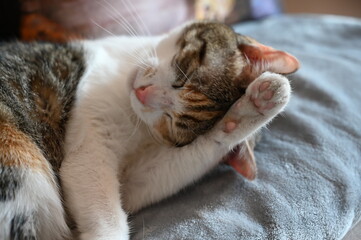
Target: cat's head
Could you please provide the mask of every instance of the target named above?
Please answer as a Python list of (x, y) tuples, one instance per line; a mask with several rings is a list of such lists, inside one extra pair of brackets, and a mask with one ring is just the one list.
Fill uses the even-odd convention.
[(263, 72), (268, 71), (284, 74), (294, 72), (299, 66), (298, 61), (292, 56), (284, 52), (263, 45), (248, 37), (236, 33), (226, 25), (212, 22), (193, 22), (173, 31), (162, 39), (155, 48), (156, 55), (143, 60), (146, 66), (138, 68), (132, 81), (131, 104), (137, 115), (148, 125), (155, 136), (172, 145), (182, 146), (192, 142), (195, 138), (211, 129), (217, 121), (221, 119), (233, 103), (244, 94), (248, 85)]

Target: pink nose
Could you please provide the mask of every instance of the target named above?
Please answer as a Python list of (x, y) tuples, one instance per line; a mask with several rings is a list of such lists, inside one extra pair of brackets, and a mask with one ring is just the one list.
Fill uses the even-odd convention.
[(149, 86), (143, 86), (136, 89), (135, 90), (135, 94), (138, 99), (142, 104), (146, 104), (147, 98), (147, 97), (154, 87), (151, 85), (147, 85)]

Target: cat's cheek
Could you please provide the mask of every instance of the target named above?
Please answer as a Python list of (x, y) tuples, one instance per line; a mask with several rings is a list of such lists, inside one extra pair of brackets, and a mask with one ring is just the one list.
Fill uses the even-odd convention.
[(147, 125), (151, 127), (152, 127), (157, 123), (164, 113), (162, 110), (156, 110), (145, 106), (139, 101), (134, 92), (131, 92), (130, 96), (130, 100), (131, 106), (136, 115)]
[(131, 92), (130, 96), (130, 100), (131, 106), (133, 110), (140, 119), (144, 122), (148, 124), (149, 124), (148, 119), (150, 119), (146, 117), (144, 113), (146, 113), (146, 112), (143, 105), (140, 103), (136, 96), (134, 92)]
[(150, 110), (150, 111), (155, 110), (162, 110), (171, 109), (173, 106), (173, 100), (170, 94), (166, 89), (152, 85), (147, 85), (149, 86), (140, 87), (134, 90), (135, 96), (136, 96), (138, 101), (145, 107), (143, 108)]

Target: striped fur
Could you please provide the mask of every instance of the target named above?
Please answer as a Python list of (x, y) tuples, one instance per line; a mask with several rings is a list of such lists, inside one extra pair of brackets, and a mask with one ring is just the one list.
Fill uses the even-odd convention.
[(70, 233), (66, 223), (58, 183), (58, 173), (63, 156), (63, 144), (65, 133), (65, 126), (74, 99), (74, 95), (78, 82), (84, 71), (84, 65), (82, 49), (68, 45), (45, 44), (35, 43), (30, 44), (16, 43), (8, 43), (0, 46), (0, 184), (0, 239), (5, 240), (40, 239), (67, 239)]
[[(243, 95), (247, 86), (256, 76), (247, 73), (244, 69), (247, 65), (247, 61), (239, 47), (239, 43), (245, 38), (236, 33), (230, 28), (222, 24), (206, 22), (200, 22), (186, 27), (177, 41), (178, 51), (172, 59), (171, 65), (176, 74), (176, 78), (172, 84), (173, 88), (179, 91), (179, 96), (185, 109), (181, 112), (170, 111), (167, 116), (164, 116), (161, 122), (164, 123), (171, 119), (171, 127), (172, 129), (160, 129), (162, 136), (176, 146), (183, 146), (193, 141), (196, 137), (205, 133), (211, 129), (224, 115), (233, 103)], [(164, 128), (166, 128), (167, 124), (160, 124)]]

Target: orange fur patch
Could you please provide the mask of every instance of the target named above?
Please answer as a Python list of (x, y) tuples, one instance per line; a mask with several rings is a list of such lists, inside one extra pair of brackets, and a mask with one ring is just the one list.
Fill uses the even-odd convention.
[(22, 132), (14, 126), (7, 123), (0, 123), (0, 164), (4, 166), (13, 167), (26, 167), (30, 168), (34, 170), (39, 170), (49, 174), (50, 167), (48, 163), (43, 155), (40, 150), (32, 140)]
[(185, 86), (186, 88), (180, 92), (180, 97), (186, 101), (188, 101), (194, 103), (207, 103), (210, 101), (205, 95), (195, 91), (192, 88)]
[(165, 117), (161, 117), (157, 124), (154, 127), (162, 137), (168, 143), (172, 143), (172, 136), (171, 138), (170, 134), (166, 118)]

